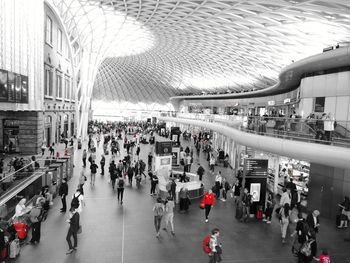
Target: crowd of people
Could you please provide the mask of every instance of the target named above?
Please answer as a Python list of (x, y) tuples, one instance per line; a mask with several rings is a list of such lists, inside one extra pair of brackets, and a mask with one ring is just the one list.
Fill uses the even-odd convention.
[[(82, 157), (81, 164), (83, 168), (78, 179), (78, 185), (75, 192), (67, 205), (68, 185), (66, 179), (61, 183), (58, 193), (61, 199), (62, 205), (60, 212), (64, 213), (68, 212), (67, 221), (69, 225), (66, 237), (68, 248), (67, 255), (72, 253), (78, 248), (78, 233), (82, 232), (80, 220), (81, 214), (85, 205), (84, 196), (84, 188), (87, 182), (94, 189), (97, 174), (109, 176), (109, 181), (112, 191), (116, 190), (116, 198), (119, 204), (123, 206), (124, 196), (125, 185), (133, 186), (135, 181), (138, 187), (141, 181), (149, 179), (150, 183), (150, 195), (156, 197), (156, 201), (153, 207), (155, 232), (158, 239), (161, 235), (161, 228), (175, 237), (174, 216), (178, 201), (180, 213), (188, 213), (191, 202), (187, 188), (177, 189), (176, 180), (172, 179), (166, 187), (168, 194), (162, 199), (157, 188), (159, 182), (156, 172), (152, 171), (153, 157), (151, 151), (147, 156), (147, 162), (141, 159), (140, 154), (143, 148), (140, 144), (157, 130), (156, 126), (145, 123), (114, 123), (104, 124), (95, 122), (90, 124), (89, 129), (90, 133), (87, 148), (82, 147)], [(234, 181), (230, 182), (221, 173), (220, 169), (215, 172), (219, 159), (228, 159), (228, 155), (223, 154), (224, 158), (215, 157), (212, 149), (208, 150), (205, 146), (210, 141), (206, 135), (197, 134), (188, 141), (189, 145), (180, 150), (180, 162), (183, 168), (183, 173), (179, 177), (179, 182), (186, 182), (187, 178), (186, 174), (191, 172), (195, 158), (199, 161), (199, 156), (203, 153), (207, 153), (208, 169), (198, 161), (198, 168), (196, 172), (200, 181), (205, 177), (212, 178), (214, 182), (208, 189), (201, 200), (200, 205), (204, 213), (204, 222), (208, 224), (210, 214), (217, 201), (225, 202), (230, 195), (237, 209), (236, 217), (244, 223), (251, 220), (252, 195), (247, 188), (243, 187), (243, 169), (236, 170)], [(298, 263), (310, 262), (314, 259), (326, 263), (329, 256), (326, 249), (323, 249), (321, 255), (317, 257), (317, 234), (320, 230), (319, 218), (320, 214), (316, 209), (305, 217), (301, 212), (300, 204), (295, 193), (296, 187), (292, 180), (283, 191), (280, 200), (272, 193), (268, 193), (264, 213), (263, 221), (270, 225), (273, 220), (273, 215), (277, 216), (281, 229), (281, 240), (284, 245), (288, 239), (287, 231), (291, 226), (293, 213), (297, 215), (296, 229), (289, 235), (293, 238), (292, 245), (293, 252), (298, 258)], [(30, 207), (25, 206), (26, 200), (21, 200), (16, 207), (15, 218), (24, 218), (29, 221), (32, 229), (32, 235), (31, 244), (40, 243), (40, 223), (44, 221), (53, 199), (46, 186), (37, 196)], [(216, 228), (204, 238), (202, 246), (211, 263), (221, 262), (222, 247), (219, 241), (220, 230)], [(349, 219), (350, 203), (349, 198), (345, 198), (344, 202), (339, 205), (342, 210), (338, 228), (346, 228)], [(107, 155), (112, 155), (107, 159)]]

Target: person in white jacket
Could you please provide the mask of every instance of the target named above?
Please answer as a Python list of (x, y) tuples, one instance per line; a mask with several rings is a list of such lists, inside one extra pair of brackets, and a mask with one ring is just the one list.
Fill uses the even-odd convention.
[(283, 192), (281, 196), (280, 203), (280, 207), (283, 207), (287, 202), (290, 206), (291, 204), (291, 198), (290, 189), (285, 188), (284, 187)]
[(335, 120), (331, 113), (329, 113), (325, 116), (324, 121), (324, 128), (326, 139), (327, 141), (331, 141), (333, 130), (334, 132), (334, 126)]

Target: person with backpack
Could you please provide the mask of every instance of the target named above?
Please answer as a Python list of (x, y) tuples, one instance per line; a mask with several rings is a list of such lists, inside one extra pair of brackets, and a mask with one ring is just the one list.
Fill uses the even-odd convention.
[(117, 180), (117, 196), (118, 202), (120, 201), (121, 206), (123, 203), (124, 186), (125, 184), (124, 178), (123, 176), (119, 176), (119, 178)]
[(74, 194), (73, 193), (71, 204), (71, 211), (73, 207), (73, 209), (77, 210), (77, 212), (81, 213), (83, 205), (85, 205), (83, 193), (82, 195), (81, 190), (79, 187)]
[(209, 259), (209, 263), (214, 263), (221, 262), (221, 256), (222, 252), (221, 245), (218, 241), (218, 238), (220, 234), (220, 232), (218, 228), (214, 228), (211, 232), (211, 235), (208, 235), (203, 239), (202, 244), (203, 251), (208, 255)]
[(162, 200), (159, 196), (157, 199), (157, 201), (153, 208), (154, 216), (154, 224), (156, 232), (156, 237), (159, 238), (160, 236), (160, 232), (161, 222), (164, 212), (164, 205)]
[(311, 263), (313, 259), (317, 260), (316, 256), (317, 250), (316, 233), (311, 228), (309, 232), (308, 231), (307, 239), (302, 246), (298, 254), (298, 263)]
[[(73, 251), (77, 249), (78, 241), (77, 235), (80, 227), (80, 215), (76, 208), (72, 207), (71, 206), (70, 213), (70, 218), (67, 220), (69, 224), (69, 228), (67, 233), (66, 240), (68, 244), (69, 248), (68, 252), (66, 253), (67, 255), (72, 253)], [(71, 238), (73, 236), (74, 243), (72, 246)]]
[(214, 206), (215, 200), (215, 196), (211, 189), (209, 189), (209, 191), (204, 195), (202, 203), (203, 202), (205, 206), (205, 221), (206, 223), (210, 221), (209, 220), (208, 218), (212, 207)]
[(63, 178), (59, 188), (59, 196), (61, 197), (62, 207), (60, 210), (61, 213), (65, 213), (66, 211), (66, 197), (68, 194), (68, 188), (67, 179), (65, 178)]
[(41, 224), (43, 212), (41, 207), (41, 203), (39, 202), (31, 209), (30, 214), (30, 220), (32, 224), (31, 226), (32, 232), (32, 237), (30, 241), (31, 244), (35, 244), (35, 242), (39, 243), (40, 242), (41, 232)]
[(170, 195), (167, 199), (167, 200), (165, 203), (165, 208), (164, 221), (165, 227), (162, 229), (165, 231), (167, 231), (168, 225), (170, 222), (171, 229), (171, 233), (174, 237), (175, 235), (174, 228), (174, 224), (173, 220), (174, 216), (174, 210), (175, 204), (173, 199)]
[(98, 166), (97, 165), (93, 159), (91, 162), (90, 168), (91, 174), (91, 179), (90, 183), (93, 187), (95, 184), (95, 180)]

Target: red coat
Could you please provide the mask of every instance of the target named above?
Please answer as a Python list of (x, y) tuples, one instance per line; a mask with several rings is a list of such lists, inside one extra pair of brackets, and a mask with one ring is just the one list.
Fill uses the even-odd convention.
[(203, 201), (205, 205), (214, 205), (215, 201), (215, 195), (213, 193), (209, 193), (207, 192), (204, 196)]

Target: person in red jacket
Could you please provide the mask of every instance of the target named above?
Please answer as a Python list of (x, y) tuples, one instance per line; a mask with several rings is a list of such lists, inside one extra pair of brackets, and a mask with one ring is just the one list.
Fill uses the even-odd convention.
[(214, 205), (215, 201), (215, 196), (212, 191), (211, 189), (206, 193), (205, 194), (203, 198), (203, 202), (205, 205), (205, 222), (209, 222), (208, 217), (211, 209)]

